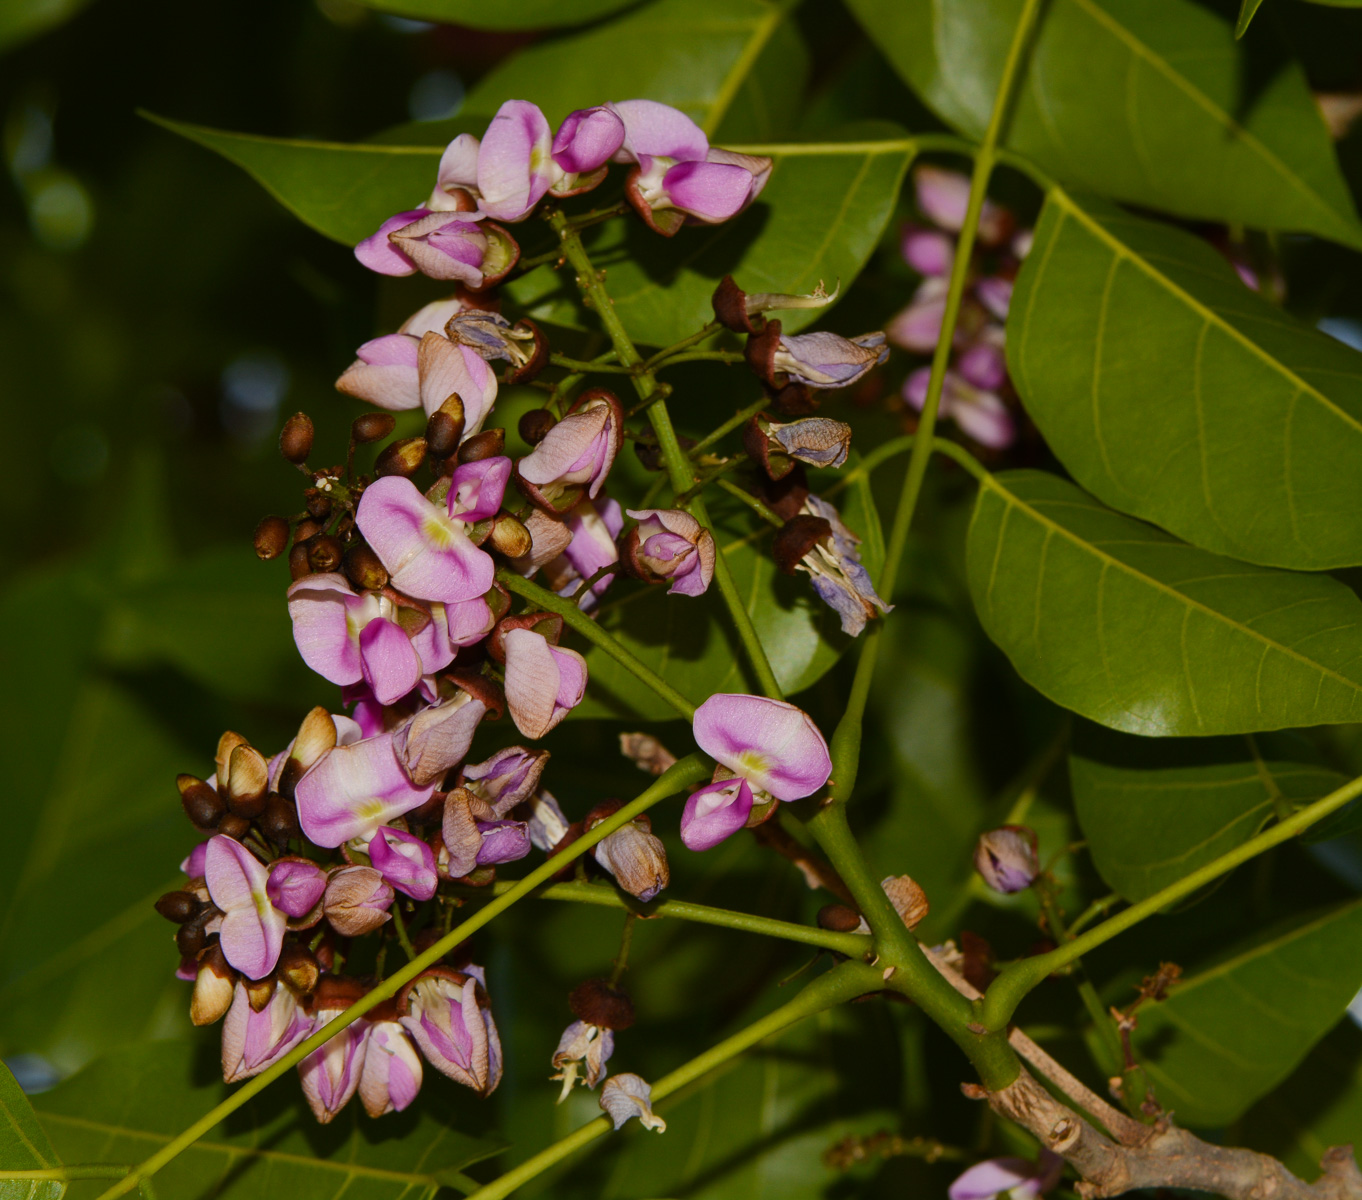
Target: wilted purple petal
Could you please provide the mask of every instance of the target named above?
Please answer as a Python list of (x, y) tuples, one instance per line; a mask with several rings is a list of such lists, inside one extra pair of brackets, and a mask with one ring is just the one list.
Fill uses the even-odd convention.
[(477, 827), (482, 836), (476, 859), (477, 865), (489, 865), (515, 861), (527, 856), (532, 847), (527, 822), (508, 820), (496, 820), (488, 822), (478, 822)]

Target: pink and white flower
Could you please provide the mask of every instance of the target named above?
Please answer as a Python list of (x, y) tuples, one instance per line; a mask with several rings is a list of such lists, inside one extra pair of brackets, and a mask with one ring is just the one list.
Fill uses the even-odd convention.
[(716, 549), (711, 532), (690, 514), (680, 509), (629, 510), (628, 515), (640, 523), (629, 535), (625, 548), (633, 572), (649, 579), (669, 581), (668, 594), (701, 595), (707, 590), (714, 573)]
[(363, 1066), (358, 1085), (358, 1093), (368, 1115), (375, 1118), (393, 1111), (403, 1111), (415, 1100), (424, 1079), (421, 1058), (401, 1024), (395, 1020), (375, 1020), (370, 1028)]
[(583, 699), (588, 675), (584, 658), (575, 651), (552, 644), (542, 635), (529, 629), (512, 629), (505, 634), (505, 688), (507, 707), (518, 730), (527, 737), (538, 740), (555, 727)]
[(399, 1019), (431, 1066), (484, 1096), (496, 1089), (502, 1075), (502, 1057), (500, 1041), (486, 995), (482, 968), (470, 965), (463, 973), (441, 965), (425, 971), (398, 994)]
[[(339, 1113), (355, 1094), (360, 1082), (371, 1026), (368, 1020), (358, 1018), (300, 1061), (298, 1069), (302, 1090), (318, 1123), (327, 1124)], [(332, 998), (319, 990), (313, 1013), (316, 1027), (322, 1027), (348, 1008), (355, 998), (343, 993)]]
[(407, 831), (390, 827), (379, 828), (369, 843), (368, 852), (373, 866), (393, 888), (419, 901), (430, 900), (439, 884), (433, 851), (424, 841)]
[(239, 982), (222, 1030), (221, 1057), (224, 1081), (231, 1084), (255, 1075), (271, 1066), (312, 1033), (314, 1026), (314, 1019), (302, 1009), (290, 989), (285, 986), (276, 987), (268, 1003), (260, 1012), (253, 1011), (247, 989)]
[(435, 790), (434, 785), (418, 786), (412, 783), (397, 756), (391, 732), (332, 749), (299, 781), (295, 793), (302, 830), (315, 845), (334, 848), (351, 841), (367, 844), (382, 826), (427, 802)]
[(205, 882), (212, 901), (223, 913), (220, 935), (221, 948), (230, 965), (251, 979), (261, 979), (272, 971), (278, 960), (286, 927), (286, 916), (273, 906), (268, 893), (269, 874), (264, 865), (242, 844), (227, 836), (217, 835), (208, 842), (205, 858)]
[(604, 390), (594, 389), (584, 393), (565, 417), (555, 425), (533, 451), (516, 464), (516, 473), (530, 499), (551, 512), (562, 513), (574, 507), (583, 495), (594, 500), (606, 480), (622, 441), (623, 414), (617, 399)]

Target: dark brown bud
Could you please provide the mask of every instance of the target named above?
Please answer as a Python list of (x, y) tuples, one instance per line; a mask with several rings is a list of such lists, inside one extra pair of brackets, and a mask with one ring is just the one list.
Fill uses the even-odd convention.
[(396, 475), (406, 477), (412, 476), (424, 462), (427, 452), (427, 444), (424, 438), (416, 437), (398, 440), (386, 446), (378, 456), (375, 463), (375, 474), (380, 477)]
[(773, 540), (772, 551), (774, 560), (779, 569), (786, 574), (793, 575), (804, 556), (812, 551), (817, 544), (831, 539), (832, 529), (827, 519), (807, 514), (801, 514), (793, 517), (777, 531)]
[(367, 444), (381, 440), (389, 436), (395, 428), (396, 420), (390, 412), (371, 412), (360, 415), (351, 424), (351, 439), (357, 444)]
[(176, 946), (182, 957), (193, 958), (201, 952), (207, 943), (207, 937), (204, 927), (209, 917), (215, 910), (211, 908), (207, 908), (190, 921), (180, 926), (175, 935)]
[(272, 973), (260, 980), (253, 980), (246, 978), (241, 979), (247, 994), (251, 1010), (258, 1013), (266, 1008), (273, 996), (277, 985), (277, 976)]
[(226, 961), (219, 944), (213, 944), (200, 954), (190, 1009), (191, 1021), (197, 1026), (212, 1024), (223, 1017), (230, 1008), (233, 999), (237, 975)]
[(330, 515), (333, 505), (332, 497), (317, 489), (308, 489), (305, 495), (305, 504), (307, 511), (312, 518), (323, 521)]
[(831, 903), (822, 907), (817, 914), (817, 924), (824, 929), (837, 932), (855, 932), (860, 925), (861, 917), (851, 908), (843, 904)]
[(806, 471), (802, 464), (796, 464), (793, 470), (780, 480), (763, 483), (762, 494), (767, 505), (784, 520), (789, 520), (800, 513), (809, 494)]
[(580, 1020), (599, 1027), (618, 1031), (629, 1028), (635, 1021), (634, 1007), (628, 994), (621, 989), (611, 986), (606, 979), (592, 979), (581, 984), (570, 993), (569, 1004), (572, 1012)]
[(261, 830), (269, 840), (277, 846), (283, 847), (288, 841), (302, 837), (295, 804), (278, 793), (271, 793), (268, 797), (258, 823)]
[(268, 785), (268, 764), (261, 753), (249, 745), (243, 744), (235, 747), (230, 753), (227, 788), (227, 801), (229, 810), (235, 815), (250, 820), (260, 815), (264, 810)]
[(445, 459), (451, 457), (457, 450), (460, 432), (459, 423), (446, 413), (438, 411), (430, 415), (425, 432), (425, 438), (429, 453), (436, 459)]
[(176, 924), (184, 924), (197, 916), (201, 908), (200, 900), (187, 891), (172, 891), (159, 898), (155, 904), (156, 911), (165, 918)]
[(361, 542), (354, 545), (344, 554), (344, 572), (353, 584), (361, 590), (381, 590), (389, 582), (389, 576), (381, 561), (373, 550), (367, 545)]
[(294, 531), (294, 545), (296, 546), (311, 539), (320, 533), (323, 527), (317, 520), (306, 519), (299, 522)]
[(790, 416), (806, 416), (818, 411), (819, 403), (812, 391), (802, 382), (792, 381), (777, 389), (772, 394), (775, 406), (784, 414)]
[(301, 464), (306, 461), (312, 450), (314, 435), (314, 427), (310, 418), (304, 413), (298, 412), (288, 418), (283, 427), (280, 439), (280, 449), (284, 458), (293, 464)]
[(712, 296), (712, 308), (718, 321), (733, 332), (749, 334), (759, 332), (765, 323), (761, 314), (749, 315), (746, 306), (746, 294), (736, 283), (731, 275), (726, 275), (721, 281)]
[(226, 812), (226, 800), (205, 782), (191, 775), (181, 773), (176, 780), (185, 812), (193, 824), (205, 831), (215, 828)]
[(297, 542), (289, 552), (288, 561), (291, 577), (295, 581), (312, 573), (309, 557), (310, 542)]
[(332, 572), (340, 568), (344, 555), (343, 548), (337, 539), (328, 535), (320, 535), (310, 541), (308, 547), (308, 562), (312, 571), (320, 573)]
[(320, 966), (315, 956), (302, 943), (288, 942), (282, 948), (277, 968), (278, 977), (293, 991), (300, 995), (309, 995), (316, 989), (320, 975)]
[(523, 440), (531, 446), (539, 445), (557, 423), (557, 419), (546, 408), (530, 409), (522, 415), (518, 423), (518, 430)]
[(532, 547), (531, 535), (524, 524), (508, 513), (501, 513), (495, 520), (488, 539), (493, 549), (510, 558), (517, 558), (527, 555)]
[(465, 439), (459, 447), (457, 455), (459, 463), (463, 464), (503, 455), (505, 446), (505, 431), (501, 427), (484, 430)]
[(284, 518), (277, 516), (266, 516), (257, 525), (254, 535), (254, 546), (257, 556), (263, 560), (272, 560), (284, 552), (288, 545), (290, 533), (289, 524)]
[(218, 822), (217, 832), (239, 841), (249, 831), (251, 824), (250, 820), (232, 813), (229, 813)]

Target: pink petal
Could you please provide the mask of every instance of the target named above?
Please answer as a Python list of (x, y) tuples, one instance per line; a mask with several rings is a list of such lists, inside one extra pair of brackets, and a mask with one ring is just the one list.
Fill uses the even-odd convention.
[(395, 622), (382, 618), (369, 622), (360, 635), (360, 650), (364, 678), (380, 704), (387, 705), (395, 703), (415, 687), (422, 675), (422, 664), (406, 632)]
[(683, 811), (680, 828), (682, 841), (690, 850), (703, 851), (712, 848), (742, 828), (750, 815), (754, 798), (747, 779), (738, 778), (713, 782), (691, 794)]
[(624, 124), (624, 136), (621, 148), (614, 158), (616, 162), (640, 161), (640, 156), (658, 156), (681, 160), (703, 160), (709, 149), (708, 140), (700, 127), (678, 109), (655, 101), (639, 99), (607, 104), (606, 108), (613, 112)]
[(745, 169), (751, 177), (750, 189), (744, 205), (750, 205), (766, 186), (773, 168), (773, 160), (768, 157), (743, 154), (717, 147), (710, 147), (706, 157), (707, 162), (713, 164), (724, 164)]
[(491, 588), (496, 570), (490, 557), (471, 543), (461, 521), (452, 520), (426, 499), (410, 480), (397, 476), (388, 476), (377, 479), (363, 491), (356, 517), (359, 528), (389, 572), (393, 586), (415, 597), (448, 604), (480, 597)]
[(495, 376), (488, 364), (470, 347), (455, 344), (439, 334), (429, 332), (422, 337), (419, 348), (420, 402), (429, 416), (438, 410), (452, 393), (457, 393), (463, 401), (465, 419), (464, 437), (479, 432), (497, 397), (497, 384)]
[(371, 340), (359, 347), (357, 360), (337, 379), (336, 386), (339, 391), (392, 411), (406, 410), (419, 407), (417, 364), (417, 339), (404, 333), (398, 333)]
[(475, 135), (464, 133), (453, 139), (443, 151), (437, 173), (437, 185), (427, 208), (438, 210), (449, 210), (455, 203), (449, 194), (451, 189), (460, 188), (471, 190), (476, 188), (480, 141)]
[(1001, 398), (992, 392), (973, 391), (968, 399), (952, 401), (949, 415), (966, 435), (982, 445), (997, 449), (1004, 449), (1012, 443), (1016, 435), (1016, 427), (1010, 412)]
[(608, 162), (621, 148), (625, 134), (625, 127), (620, 117), (605, 106), (597, 107), (571, 112), (559, 128), (552, 145), (552, 158), (564, 171), (575, 174), (593, 171)]
[(904, 232), (901, 244), (903, 258), (915, 271), (925, 276), (945, 276), (949, 274), (954, 260), (955, 239), (941, 231), (910, 225)]
[(431, 605), (432, 620), (417, 633), (409, 636), (411, 645), (420, 658), (420, 674), (426, 677), (446, 667), (455, 655), (447, 624), (448, 613), (443, 605), (436, 603)]
[(979, 280), (975, 285), (974, 291), (981, 304), (996, 318), (1001, 321), (1007, 320), (1013, 288), (1012, 280), (992, 275)]
[(420, 901), (428, 900), (434, 895), (438, 882), (434, 856), (430, 846), (414, 835), (402, 830), (384, 827), (378, 830), (370, 841), (368, 851), (372, 864), (394, 888)]
[(704, 222), (721, 222), (734, 216), (745, 206), (752, 191), (753, 175), (742, 167), (717, 163), (685, 161), (671, 167), (664, 177), (662, 185), (672, 206)]
[(361, 264), (378, 273), (396, 276), (404, 276), (416, 273), (417, 268), (411, 259), (400, 251), (390, 240), (389, 235), (425, 217), (429, 211), (425, 208), (401, 212), (385, 220), (376, 232), (360, 242), (354, 249), (355, 256)]
[(983, 1161), (971, 1167), (955, 1179), (948, 1189), (949, 1200), (986, 1200), (1021, 1184), (1029, 1182), (1035, 1174), (1033, 1164), (1021, 1158), (1003, 1157)]
[(324, 678), (341, 685), (356, 683), (362, 676), (358, 639), (359, 630), (378, 614), (377, 602), (354, 593), (345, 577), (337, 573), (307, 575), (291, 585), (287, 593), (288, 610), (292, 621), (295, 642), (305, 663)]
[(518, 469), (522, 479), (541, 487), (552, 483), (583, 484), (593, 480), (600, 470), (601, 458), (609, 438), (610, 409), (603, 405), (571, 414), (556, 424), (534, 450), (519, 462)]
[(825, 784), (831, 773), (831, 762), (826, 743), (818, 729), (804, 711), (784, 702), (747, 694), (714, 694), (696, 710), (693, 726), (697, 744), (719, 763), (749, 780), (752, 785), (782, 800), (795, 800), (811, 794)]
[(432, 212), (395, 232), (393, 238), (394, 247), (418, 269), (431, 278), (459, 281), (473, 288), (481, 287), (483, 278), (481, 267), (487, 248), (487, 236), (475, 222), (466, 219), (465, 215), (446, 212)]
[(315, 864), (291, 858), (277, 860), (269, 869), (266, 890), (271, 903), (288, 917), (301, 918), (311, 912), (321, 900), (325, 890), (327, 878), (324, 870)]
[(1007, 377), (1004, 353), (1001, 347), (980, 341), (957, 356), (955, 368), (963, 379), (973, 386), (987, 390), (994, 390), (1002, 386)]
[(501, 107), (489, 126), (480, 147), (477, 169), (481, 211), (499, 220), (516, 221), (528, 215), (547, 190), (551, 180), (550, 165), (551, 130), (538, 106), (523, 100), (507, 100)]
[(391, 734), (384, 734), (330, 750), (298, 783), (296, 793), (300, 822), (309, 839), (319, 846), (334, 848), (356, 837), (371, 838), (377, 829), (426, 802), (434, 792), (434, 784), (418, 788), (411, 783), (397, 757)]
[(484, 597), (476, 598), (447, 605), (445, 611), (448, 628), (448, 637), (451, 645), (461, 647), (476, 643), (490, 633), (494, 623), (492, 611)]
[(903, 398), (914, 408), (920, 411), (924, 408), (929, 387), (931, 372), (931, 368), (925, 366), (912, 372), (906, 379), (901, 391)]
[[(568, 709), (558, 707), (557, 701), (564, 683), (558, 659), (545, 639), (531, 630), (514, 629), (505, 636), (505, 691), (508, 709), (517, 728), (527, 737), (539, 739), (563, 719)], [(583, 689), (585, 684), (585, 667), (582, 661), (580, 675)], [(575, 674), (567, 682), (570, 689), (577, 681)]]
[(553, 657), (559, 673), (559, 682), (554, 705), (568, 711), (582, 701), (588, 678), (587, 666), (582, 655), (570, 649), (558, 646), (549, 646), (550, 652)]
[(511, 459), (502, 455), (458, 465), (452, 473), (448, 496), (448, 510), (450, 515), (470, 524), (496, 515), (502, 504), (506, 488), (512, 472)]
[(890, 342), (906, 350), (921, 354), (931, 354), (940, 338), (949, 283), (945, 278), (928, 278), (919, 286), (910, 305), (893, 318), (885, 328), (886, 335)]
[(264, 978), (277, 963), (286, 927), (285, 917), (270, 902), (267, 895), (268, 871), (243, 845), (228, 837), (219, 834), (210, 840), (206, 854), (205, 875), (210, 897), (225, 913), (220, 932), (220, 942), (224, 955), (232, 966), (252, 979)]

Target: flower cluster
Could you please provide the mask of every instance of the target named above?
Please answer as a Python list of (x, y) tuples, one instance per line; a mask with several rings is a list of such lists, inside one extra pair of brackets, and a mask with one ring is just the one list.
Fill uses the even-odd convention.
[[(1004, 326), (1016, 273), (1032, 242), (1031, 230), (1016, 231), (1012, 214), (993, 202), (985, 199), (978, 226), (975, 256), (953, 339), (951, 363), (944, 378), (939, 416), (954, 421), (965, 435), (984, 446), (1000, 450), (1012, 444), (1018, 432), (1007, 399), (1010, 389), (1006, 367)], [(940, 337), (959, 232), (964, 224), (971, 183), (966, 176), (924, 165), (913, 173), (918, 207), (928, 224), (909, 223), (902, 236), (902, 256), (923, 279), (909, 305), (889, 322), (885, 332), (892, 343), (916, 355), (931, 356)], [(918, 412), (925, 406), (931, 367), (923, 366), (909, 373), (902, 390), (903, 399)]]

